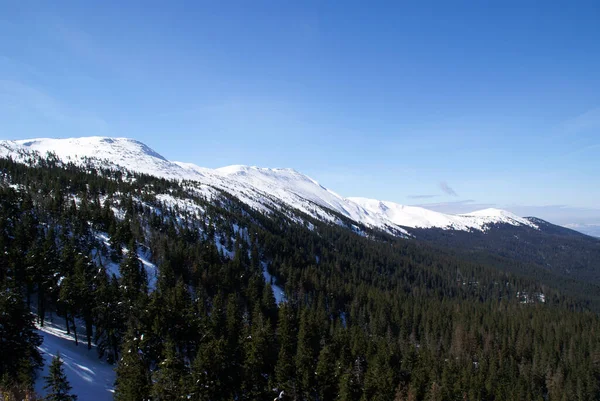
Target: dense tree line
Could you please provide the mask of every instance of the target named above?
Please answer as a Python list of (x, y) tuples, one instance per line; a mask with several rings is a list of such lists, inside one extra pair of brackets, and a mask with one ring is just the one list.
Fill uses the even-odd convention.
[[(194, 183), (169, 181), (123, 171), (66, 165), (51, 157), (32, 161), (33, 168), (0, 158), (0, 376), (3, 389), (31, 387), (40, 359), (34, 321), (43, 326), (46, 313), (57, 314), (85, 348), (95, 343), (100, 357), (114, 363), (117, 373), (115, 399), (124, 401), (189, 399), (198, 400), (398, 400), (600, 400), (600, 320), (587, 304), (534, 277), (510, 273), (495, 266), (410, 240), (401, 240), (362, 227), (360, 235), (346, 228), (317, 221), (292, 210), (275, 210), (268, 214), (255, 211), (226, 194), (209, 201), (193, 191)], [(154, 278), (140, 261), (139, 253), (149, 254), (159, 270)], [(162, 200), (159, 193), (187, 201), (193, 209)], [(277, 305), (271, 285), (285, 288), (285, 300)], [(77, 332), (76, 320), (84, 323), (85, 333)], [(265, 269), (275, 278), (273, 283), (265, 281)], [(300, 217), (306, 224), (293, 223), (290, 216)]]

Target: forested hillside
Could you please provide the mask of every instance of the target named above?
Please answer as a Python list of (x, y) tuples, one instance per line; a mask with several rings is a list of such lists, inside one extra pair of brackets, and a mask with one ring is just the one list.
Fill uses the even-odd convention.
[[(31, 167), (0, 158), (0, 372), (2, 392), (26, 392), (32, 385), (40, 361), (35, 324), (44, 325), (45, 312), (56, 314), (74, 329), (76, 320), (84, 322), (85, 331), (78, 333), (81, 348), (96, 344), (100, 357), (114, 364), (117, 373), (115, 400), (345, 400), (600, 400), (600, 320), (584, 294), (577, 296), (559, 281), (536, 279), (535, 266), (502, 269), (503, 260), (441, 250), (416, 241), (399, 239), (367, 228), (328, 224), (294, 210), (259, 212), (223, 191), (209, 200), (186, 181), (171, 181), (131, 172), (65, 164), (53, 157), (30, 160)], [(284, 288), (285, 297), (274, 298), (273, 286)]]

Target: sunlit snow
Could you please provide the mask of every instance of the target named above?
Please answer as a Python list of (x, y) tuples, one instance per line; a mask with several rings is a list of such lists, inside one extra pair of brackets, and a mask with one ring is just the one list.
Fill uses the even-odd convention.
[(38, 327), (38, 332), (43, 338), (43, 343), (39, 348), (44, 358), (44, 365), (43, 370), (39, 371), (35, 385), (35, 389), (38, 394), (45, 395), (44, 384), (45, 386), (44, 376), (48, 376), (48, 370), (53, 357), (59, 353), (64, 364), (63, 369), (72, 388), (72, 393), (78, 396), (78, 400), (108, 401), (113, 399), (114, 384), (116, 376), (113, 366), (98, 358), (97, 351), (95, 347), (88, 351), (83, 329), (79, 332), (79, 345), (75, 346), (74, 335), (66, 333), (63, 320), (54, 316), (54, 322), (47, 320), (44, 327)]

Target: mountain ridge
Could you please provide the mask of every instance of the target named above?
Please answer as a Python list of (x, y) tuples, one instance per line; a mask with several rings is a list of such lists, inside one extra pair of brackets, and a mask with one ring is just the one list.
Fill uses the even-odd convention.
[(497, 209), (486, 209), (458, 215), (446, 214), (415, 206), (408, 206), (388, 201), (357, 197), (345, 198), (305, 174), (290, 168), (269, 168), (253, 166), (234, 165), (213, 169), (201, 167), (192, 163), (170, 161), (145, 144), (133, 138), (88, 137), (62, 139), (46, 138), (0, 141), (0, 155), (10, 156), (25, 163), (24, 156), (31, 151), (43, 156), (48, 152), (56, 154), (63, 161), (81, 164), (91, 159), (105, 161), (104, 167), (118, 167), (169, 179), (197, 181), (207, 196), (212, 197), (212, 187), (230, 192), (249, 205), (267, 211), (277, 206), (278, 202), (292, 207), (319, 219), (339, 223), (336, 213), (369, 227), (389, 232), (409, 235), (405, 228), (440, 228), (445, 230), (476, 231), (484, 232), (495, 224), (507, 224), (515, 226), (527, 226), (538, 229), (535, 223), (506, 211)]

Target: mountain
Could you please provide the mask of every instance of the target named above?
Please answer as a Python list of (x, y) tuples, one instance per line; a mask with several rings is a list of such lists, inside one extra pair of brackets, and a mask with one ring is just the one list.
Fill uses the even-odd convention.
[(126, 138), (85, 137), (66, 139), (37, 139), (0, 142), (0, 155), (9, 156), (18, 161), (24, 161), (33, 153), (44, 155), (51, 152), (63, 161), (83, 165), (90, 163), (107, 168), (122, 168), (163, 178), (195, 181), (203, 185), (198, 188), (208, 196), (214, 195), (213, 189), (227, 191), (254, 208), (266, 211), (285, 205), (324, 221), (341, 223), (340, 216), (371, 228), (379, 229), (395, 235), (410, 235), (406, 228), (434, 228), (469, 231), (485, 231), (498, 223), (536, 228), (536, 224), (505, 211), (490, 208), (462, 215), (445, 214), (418, 207), (401, 205), (392, 202), (361, 198), (345, 198), (319, 184), (316, 180), (292, 169), (265, 168), (236, 165), (215, 169), (204, 168), (190, 163), (169, 161), (141, 142)]
[(353, 197), (348, 199), (360, 205), (371, 213), (389, 221), (399, 226), (415, 228), (436, 228), (469, 231), (474, 230), (485, 231), (495, 224), (508, 224), (516, 226), (525, 226), (537, 228), (535, 224), (528, 220), (517, 216), (507, 211), (496, 209), (486, 209), (473, 212), (468, 214), (456, 215), (446, 214), (433, 211), (419, 207), (401, 205), (393, 202), (362, 198)]

